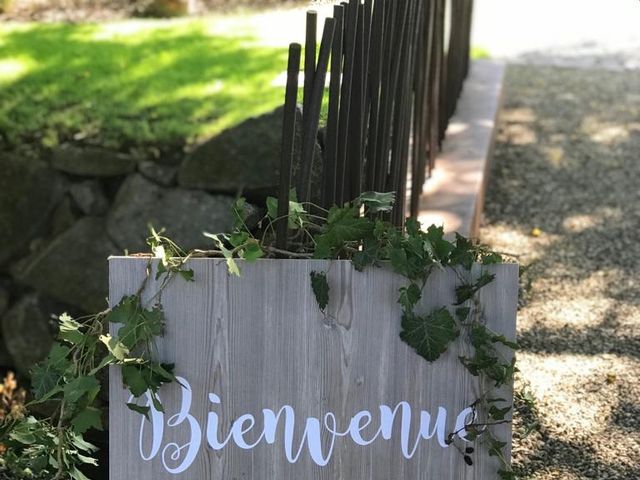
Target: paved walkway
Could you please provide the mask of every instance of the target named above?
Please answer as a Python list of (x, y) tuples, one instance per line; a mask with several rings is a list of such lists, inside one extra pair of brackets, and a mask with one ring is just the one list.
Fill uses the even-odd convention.
[(473, 44), (488, 51), (492, 57), (523, 63), (548, 64), (591, 68), (595, 67), (619, 70), (640, 68), (640, 0), (633, 0), (475, 0)]
[[(520, 375), (517, 385), (520, 413), (515, 421), (514, 462), (525, 479), (546, 480), (611, 479), (640, 480), (640, 73), (574, 69), (540, 66), (510, 66), (507, 72), (504, 107), (500, 115), (493, 170), (488, 192), (485, 223), (480, 233), (483, 240), (498, 249), (518, 254), (522, 264), (530, 266), (522, 281), (522, 303), (518, 318)], [(529, 392), (538, 404), (537, 411), (527, 411), (522, 400), (524, 392)], [(528, 426), (534, 430), (529, 436), (523, 435)]]

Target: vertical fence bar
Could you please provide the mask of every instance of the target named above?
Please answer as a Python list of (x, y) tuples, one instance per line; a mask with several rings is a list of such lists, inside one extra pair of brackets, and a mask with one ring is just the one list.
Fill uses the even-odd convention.
[(307, 114), (312, 94), (316, 66), (317, 34), (317, 11), (308, 11), (306, 15), (306, 34), (304, 58), (304, 77), (303, 100), (303, 123), (307, 125)]
[(358, 2), (357, 16), (355, 28), (356, 28), (353, 70), (353, 79), (351, 95), (351, 103), (349, 121), (349, 140), (347, 148), (347, 159), (348, 163), (347, 168), (349, 172), (349, 182), (347, 182), (349, 191), (349, 199), (352, 199), (360, 195), (362, 186), (362, 163), (363, 158), (362, 154), (363, 140), (363, 117), (364, 81), (365, 77), (364, 66), (364, 10)]
[(419, 213), (419, 202), (426, 176), (428, 147), (428, 89), (429, 63), (430, 59), (429, 52), (429, 34), (432, 2), (424, 2), (420, 14), (420, 26), (418, 30), (417, 46), (415, 52), (415, 66), (416, 70), (415, 81), (415, 95), (412, 164), (412, 178), (410, 208), (410, 214), (411, 218), (417, 218)]
[(347, 148), (349, 136), (350, 110), (354, 71), (355, 49), (356, 29), (359, 3), (358, 0), (351, 0), (346, 8), (345, 23), (345, 35), (344, 70), (342, 83), (339, 121), (338, 166), (337, 197), (338, 204), (342, 204), (349, 199), (350, 195), (349, 189), (350, 185), (347, 177), (349, 173), (347, 158)]
[(444, 0), (435, 0), (432, 32), (431, 51), (432, 56), (429, 95), (429, 105), (431, 113), (430, 118), (429, 163), (429, 174), (433, 170), (437, 153), (439, 149), (440, 101), (440, 93), (442, 77), (441, 71), (443, 62), (444, 15)]
[(450, 8), (449, 8), (451, 0), (445, 0), (442, 4), (441, 29), (441, 34), (439, 34), (441, 41), (441, 47), (439, 52), (442, 57), (440, 72), (440, 78), (438, 94), (439, 96), (439, 115), (438, 119), (439, 123), (438, 142), (440, 148), (443, 139), (446, 128), (447, 117), (446, 96), (446, 89), (448, 76), (447, 67), (447, 49), (445, 43), (445, 32), (446, 18), (450, 17)]
[(363, 122), (362, 126), (363, 152), (363, 166), (364, 164), (364, 154), (366, 147), (367, 135), (368, 129), (367, 129), (370, 107), (370, 91), (371, 85), (369, 79), (371, 75), (370, 65), (371, 59), (371, 41), (373, 14), (373, 0), (365, 0), (364, 5), (364, 28), (363, 73)]
[(402, 14), (400, 4), (394, 0), (388, 2), (387, 20), (383, 58), (383, 66), (380, 105), (380, 112), (378, 124), (378, 142), (375, 159), (376, 171), (375, 189), (382, 192), (386, 186), (389, 167), (389, 143), (391, 132), (391, 120), (393, 108), (394, 74), (394, 60), (399, 57), (394, 49), (399, 44), (397, 31), (398, 19)]
[(377, 149), (378, 141), (378, 129), (380, 94), (380, 84), (383, 64), (382, 59), (382, 53), (384, 42), (386, 4), (388, 0), (376, 0), (372, 16), (372, 21), (368, 76), (369, 80), (368, 93), (368, 128), (366, 152), (366, 161), (365, 190), (375, 190), (376, 164)]
[[(435, 158), (450, 118), (453, 114), (469, 68), (470, 38), (473, 0), (350, 0), (334, 7), (334, 17), (325, 23), (319, 55), (316, 65), (317, 13), (312, 11), (307, 13), (303, 126), (301, 165), (296, 183), (302, 201), (311, 200), (311, 173), (328, 64), (331, 58), (331, 75), (320, 202), (326, 208), (336, 203), (340, 204), (360, 194), (363, 189), (396, 192), (396, 205), (390, 218), (397, 226), (404, 222), (409, 169), (411, 174), (410, 216), (417, 216), (424, 181), (434, 167)], [(289, 193), (282, 190), (288, 179), (282, 178), (281, 198)], [(283, 132), (283, 148), (289, 134)]]
[(396, 198), (391, 221), (397, 226), (402, 226), (404, 221), (406, 200), (406, 188), (411, 127), (412, 113), (411, 115), (414, 63), (413, 58), (416, 41), (416, 30), (418, 26), (418, 4), (421, 0), (409, 0), (407, 8), (407, 22), (403, 31), (404, 37), (400, 70), (400, 80), (398, 84), (396, 102), (396, 117), (394, 121), (394, 133), (392, 159), (392, 180), (388, 188), (396, 193)]
[(308, 108), (309, 109), (303, 137), (301, 164), (301, 173), (299, 181), (299, 190), (301, 200), (307, 202), (311, 201), (311, 171), (313, 162), (321, 109), (329, 60), (333, 41), (335, 21), (332, 17), (325, 20), (317, 67), (316, 65), (313, 87)]
[(278, 221), (276, 227), (276, 247), (283, 250), (287, 250), (289, 201), (289, 192), (291, 187), (295, 132), (296, 128), (296, 115), (298, 91), (298, 79), (300, 70), (301, 50), (301, 45), (293, 42), (289, 48), (289, 54), (287, 72), (287, 80), (283, 118), (283, 127), (282, 134), (279, 191), (278, 202)]
[(464, 57), (464, 69), (463, 71), (465, 79), (468, 76), (470, 60), (471, 52), (471, 40), (472, 24), (473, 16), (474, 0), (468, 0), (465, 4), (467, 9), (466, 12), (466, 26), (465, 30), (466, 36), (464, 43), (465, 48)]
[(396, 191), (400, 172), (400, 147), (399, 138), (403, 119), (401, 115), (402, 98), (403, 90), (398, 86), (403, 84), (405, 79), (401, 77), (402, 71), (406, 64), (407, 46), (409, 39), (409, 29), (405, 28), (408, 23), (411, 2), (407, 0), (400, 5), (400, 11), (395, 20), (396, 43), (397, 49), (396, 54), (393, 60), (389, 98), (385, 121), (385, 131), (392, 134), (385, 136), (383, 149), (389, 157), (389, 172), (384, 184), (387, 191)]
[(338, 143), (340, 104), (340, 90), (342, 79), (342, 75), (344, 15), (344, 6), (335, 4), (333, 11), (335, 22), (334, 36), (331, 55), (331, 71), (329, 91), (329, 101), (326, 132), (325, 151), (325, 167), (323, 173), (323, 196), (322, 203), (324, 208), (328, 208), (336, 203), (336, 196)]

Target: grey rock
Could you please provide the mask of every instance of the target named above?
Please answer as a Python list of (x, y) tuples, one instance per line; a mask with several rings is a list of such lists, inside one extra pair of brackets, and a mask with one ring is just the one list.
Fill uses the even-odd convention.
[(148, 179), (160, 185), (168, 187), (175, 185), (177, 174), (177, 167), (167, 165), (163, 165), (154, 161), (146, 160), (140, 162), (138, 165), (139, 172)]
[(77, 221), (77, 216), (73, 209), (71, 200), (67, 194), (65, 196), (53, 212), (51, 219), (51, 235), (56, 236), (70, 228)]
[[(13, 362), (5, 344), (4, 340), (2, 336), (2, 330), (0, 325), (0, 366), (12, 366)], [(9, 292), (4, 286), (1, 279), (0, 282), (0, 320), (2, 316), (7, 310), (9, 306), (10, 297)]]
[(108, 239), (103, 218), (85, 217), (77, 222), (69, 229), (54, 239), (43, 249), (17, 265), (12, 271), (16, 280), (66, 304), (74, 306), (86, 312), (97, 312), (107, 307), (106, 300), (108, 289), (108, 271), (107, 260), (110, 255), (117, 254), (120, 250)]
[[(277, 194), (281, 151), (283, 107), (262, 116), (249, 119), (237, 126), (227, 130), (197, 147), (185, 159), (178, 174), (178, 182), (180, 186), (188, 188), (198, 188), (222, 192), (236, 193), (241, 191), (251, 199), (260, 199), (267, 195)], [(302, 110), (298, 108), (296, 118), (296, 128), (293, 173), (294, 182), (300, 166), (300, 155), (302, 143)], [(312, 168), (312, 191), (316, 193), (319, 189), (322, 156), (320, 146), (316, 143)]]
[[(147, 180), (139, 174), (134, 174), (127, 179), (119, 191), (113, 206), (108, 216), (107, 227), (108, 234), (119, 247), (133, 253), (149, 250), (145, 240), (149, 235), (148, 225), (152, 225), (157, 230), (165, 228), (167, 235), (185, 250), (211, 246), (211, 242), (203, 236), (203, 232), (227, 232), (232, 228), (233, 220), (231, 209), (234, 201), (232, 197), (219, 195), (210, 195), (204, 192), (177, 188), (165, 189)], [(258, 210), (249, 205), (248, 209), (250, 214)]]
[(32, 366), (46, 357), (50, 350), (54, 339), (55, 331), (55, 326), (50, 316), (54, 312), (49, 311), (49, 307), (42, 301), (40, 296), (36, 294), (30, 294), (20, 300), (3, 316), (1, 321), (2, 335), (14, 367), (21, 373), (26, 375)]
[(85, 215), (102, 215), (106, 213), (109, 207), (109, 203), (104, 193), (102, 186), (99, 181), (93, 179), (72, 184), (69, 189), (69, 193), (77, 206)]
[(8, 290), (1, 285), (0, 286), (0, 316), (6, 311), (9, 304), (9, 298), (10, 298)]
[(68, 145), (64, 145), (53, 152), (51, 163), (54, 168), (63, 172), (74, 175), (92, 177), (107, 177), (123, 175), (133, 172), (136, 165), (135, 159), (131, 157), (112, 151), (94, 147), (87, 147), (81, 148)]
[[(0, 366), (11, 368), (15, 368), (13, 364), (13, 360), (8, 350), (5, 342), (2, 336), (0, 330)], [(0, 475), (0, 479), (2, 478)]]
[(62, 197), (66, 188), (64, 178), (49, 168), (44, 163), (37, 160), (17, 157), (5, 154), (0, 155), (0, 266), (4, 264), (18, 254), (28, 250), (29, 242), (47, 228), (50, 215)]

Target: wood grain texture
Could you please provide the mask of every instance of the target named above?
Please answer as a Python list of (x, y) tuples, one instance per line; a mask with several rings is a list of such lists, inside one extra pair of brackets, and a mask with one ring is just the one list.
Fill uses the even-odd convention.
[[(164, 361), (176, 363), (176, 373), (190, 381), (194, 394), (191, 411), (205, 431), (207, 415), (212, 409), (220, 415), (220, 436), (225, 435), (235, 418), (246, 413), (255, 414), (258, 431), (263, 407), (277, 411), (285, 404), (296, 409), (296, 438), (300, 438), (305, 417), (334, 412), (343, 431), (354, 414), (364, 409), (373, 413), (372, 429), (381, 404), (394, 408), (401, 400), (411, 403), (416, 437), (421, 408), (435, 414), (439, 405), (448, 408), (448, 431), (452, 430), (456, 415), (477, 397), (478, 383), (457, 360), (464, 342), (456, 342), (434, 365), (426, 362), (400, 340), (400, 308), (396, 302), (398, 289), (406, 280), (384, 269), (368, 269), (360, 274), (346, 261), (263, 260), (253, 264), (241, 264), (242, 277), (229, 277), (223, 259), (193, 259), (188, 265), (195, 271), (195, 282), (188, 283), (178, 278), (163, 292), (162, 300), (167, 320), (166, 336), (159, 342), (159, 353)], [(393, 479), (476, 480), (495, 480), (498, 467), (495, 457), (489, 457), (481, 446), (474, 455), (474, 466), (468, 467), (455, 447), (441, 448), (434, 439), (422, 441), (415, 456), (408, 461), (402, 455), (395, 424), (392, 440), (377, 439), (371, 446), (358, 446), (349, 438), (337, 438), (332, 459), (325, 468), (315, 465), (305, 450), (296, 464), (288, 463), (284, 454), (281, 428), (272, 446), (263, 442), (252, 450), (242, 450), (232, 443), (216, 452), (203, 443), (194, 464), (184, 473), (173, 476), (164, 470), (159, 458), (146, 462), (139, 458), (138, 442), (141, 417), (125, 408), (128, 394), (123, 388), (118, 367), (110, 370), (110, 480), (218, 479), (291, 480), (389, 480)], [(476, 266), (463, 274), (478, 276), (480, 267), (496, 274), (495, 281), (480, 291), (480, 300), (492, 329), (514, 339), (518, 281), (518, 265)], [(135, 293), (144, 278), (149, 259), (116, 257), (110, 259), (110, 303), (115, 305), (123, 295)], [(453, 303), (457, 274), (449, 270), (433, 274), (426, 286), (419, 311)], [(309, 274), (313, 271), (327, 271), (330, 288), (329, 317), (320, 314), (310, 287)], [(178, 410), (179, 388), (173, 384), (160, 393), (169, 416)], [(499, 438), (511, 440), (510, 424), (499, 426)], [(206, 396), (213, 391), (221, 398), (221, 405), (212, 407)], [(164, 444), (182, 433), (169, 428), (164, 434)], [(145, 292), (148, 298), (158, 285), (151, 281)], [(511, 399), (510, 387), (500, 394)]]

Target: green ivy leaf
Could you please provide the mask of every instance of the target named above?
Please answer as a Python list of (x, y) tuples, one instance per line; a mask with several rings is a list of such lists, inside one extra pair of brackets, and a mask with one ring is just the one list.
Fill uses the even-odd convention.
[(451, 342), (459, 336), (459, 332), (454, 319), (445, 307), (430, 312), (429, 316), (423, 317), (413, 314), (404, 314), (402, 320), (402, 331), (400, 334), (401, 339), (416, 350), (416, 352), (428, 361), (432, 362), (438, 359), (441, 354), (445, 352)]
[(460, 265), (467, 270), (470, 270), (476, 259), (476, 255), (474, 247), (470, 240), (456, 233), (456, 237), (455, 246), (450, 255), (450, 265)]
[(386, 249), (380, 246), (379, 240), (375, 238), (364, 238), (362, 250), (355, 253), (352, 258), (352, 263), (357, 271), (363, 271), (365, 267), (376, 265), (379, 260), (383, 259), (386, 255)]
[(444, 239), (444, 229), (442, 226), (438, 227), (432, 225), (427, 229), (426, 236), (432, 246), (433, 256), (439, 260), (441, 264), (446, 265), (450, 254), (454, 249), (454, 245), (450, 242)]
[(360, 272), (364, 270), (365, 267), (370, 266), (374, 264), (376, 260), (376, 255), (372, 254), (372, 250), (365, 249), (355, 253), (352, 259), (352, 263), (355, 269)]
[(194, 271), (191, 269), (185, 269), (187, 270), (180, 269), (177, 273), (182, 276), (183, 279), (189, 282), (193, 282), (194, 280)]
[(482, 264), (486, 265), (499, 264), (504, 262), (504, 261), (501, 255), (497, 253), (493, 252), (489, 252), (487, 253), (483, 253), (481, 259)]
[(408, 287), (401, 287), (399, 291), (400, 291), (400, 296), (398, 302), (403, 308), (404, 312), (411, 312), (416, 304), (417, 304), (421, 297), (421, 291), (419, 286), (415, 283), (411, 283)]
[(246, 211), (246, 207), (247, 203), (245, 197), (238, 197), (234, 202), (232, 208), (232, 212), (234, 223), (234, 229), (239, 230), (245, 228), (245, 221), (249, 215)]
[(244, 245), (240, 255), (245, 261), (249, 262), (253, 262), (264, 256), (264, 253), (258, 241), (253, 238)]
[(222, 253), (226, 261), (227, 266), (229, 273), (233, 275), (240, 276), (240, 271), (233, 257), (233, 252), (225, 247), (223, 239), (219, 235), (215, 234), (205, 233), (204, 235), (209, 238), (213, 239), (217, 247)]
[(413, 276), (409, 274), (410, 267), (409, 262), (406, 251), (401, 248), (391, 248), (389, 252), (389, 258), (392, 267), (395, 272), (407, 277), (412, 278)]
[(323, 232), (315, 237), (316, 245), (314, 254), (314, 258), (333, 258), (344, 248), (346, 243), (360, 241), (372, 235), (374, 226), (372, 221), (364, 217), (359, 217), (359, 209), (356, 207), (332, 207), (327, 218), (327, 224), (323, 227)]
[(234, 247), (239, 247), (243, 245), (250, 237), (248, 232), (242, 231), (236, 231), (229, 235), (229, 243)]
[[(138, 344), (150, 342), (156, 337), (162, 335), (164, 327), (164, 314), (161, 305), (157, 304), (150, 309), (144, 309), (139, 303), (137, 299), (137, 306), (135, 310), (135, 314), (127, 318), (118, 331), (118, 336), (117, 340), (127, 349), (131, 352)], [(112, 352), (114, 356), (118, 357), (117, 353)], [(110, 343), (108, 347), (113, 345)]]
[[(114, 359), (121, 362), (125, 361), (129, 354), (129, 349), (124, 345), (116, 339), (109, 334), (100, 336), (100, 340), (107, 348), (109, 352)], [(104, 360), (105, 362), (108, 360)]]
[(455, 305), (460, 305), (473, 297), (480, 289), (493, 281), (495, 277), (495, 275), (485, 272), (472, 284), (465, 284), (461, 285), (456, 288), (456, 297), (457, 301)]
[(329, 300), (329, 287), (326, 274), (325, 272), (319, 272), (313, 271), (310, 273), (311, 281), (311, 286), (320, 310), (324, 312), (328, 304)]
[(144, 372), (142, 366), (136, 365), (124, 365), (121, 367), (123, 383), (136, 398), (144, 394), (149, 388), (149, 383), (143, 372)]
[(126, 406), (131, 410), (137, 413), (141, 414), (146, 417), (145, 418), (149, 419), (150, 406), (141, 406), (134, 403), (127, 403)]
[(489, 410), (489, 414), (492, 419), (499, 421), (504, 420), (504, 419), (506, 415), (511, 409), (511, 407), (509, 406), (503, 408), (499, 408), (494, 405), (492, 405)]
[(471, 309), (468, 307), (458, 307), (460, 308), (456, 308), (455, 313), (458, 322), (463, 323), (466, 321), (469, 315)]
[(102, 430), (101, 411), (97, 408), (89, 406), (78, 413), (71, 421), (72, 426), (77, 434), (81, 434), (92, 428), (98, 430)]
[(494, 438), (493, 437), (490, 441), (489, 450), (489, 456), (495, 456), (502, 457), (502, 450), (507, 444), (508, 443), (504, 442), (498, 440)]
[(98, 466), (98, 462), (97, 459), (79, 454), (76, 454), (76, 457), (81, 463), (96, 466)]
[[(288, 229), (296, 229), (303, 228), (305, 223), (307, 221), (307, 212), (302, 204), (297, 201), (297, 196), (294, 188), (290, 192), (289, 210), (288, 217)], [(268, 217), (272, 220), (276, 220), (278, 217), (278, 199), (269, 196), (266, 201), (267, 211)]]
[(124, 296), (116, 306), (111, 309), (107, 316), (107, 321), (111, 323), (122, 324), (128, 323), (130, 319), (136, 315), (139, 305), (139, 299), (134, 295), (129, 296)]
[(24, 421), (20, 422), (11, 430), (9, 434), (9, 438), (14, 441), (24, 445), (30, 445), (35, 444), (38, 440), (34, 432), (33, 427), (36, 421), (34, 417), (29, 417)]
[(72, 344), (77, 345), (83, 342), (85, 335), (81, 331), (81, 324), (76, 321), (66, 313), (64, 313), (58, 317), (59, 325), (59, 338)]
[(70, 468), (69, 473), (70, 476), (72, 480), (91, 480), (87, 477), (75, 466), (75, 465)]
[(382, 193), (370, 191), (361, 194), (354, 202), (357, 205), (364, 205), (370, 213), (388, 212), (392, 210), (395, 202), (395, 192), (390, 192)]
[(519, 345), (515, 342), (509, 340), (503, 335), (493, 335), (491, 338), (492, 342), (497, 343), (499, 343), (513, 350), (517, 350), (519, 349)]
[(33, 393), (36, 400), (41, 400), (46, 396), (50, 399), (52, 395), (46, 395), (57, 388), (60, 383), (64, 374), (72, 368), (72, 363), (68, 357), (71, 351), (69, 347), (63, 345), (55, 342), (48, 356), (44, 361), (37, 364), (31, 369), (31, 381)]
[(64, 398), (69, 403), (76, 403), (83, 397), (87, 395), (91, 401), (96, 396), (100, 389), (100, 384), (95, 377), (83, 376), (75, 378), (64, 386)]
[[(148, 391), (155, 394), (160, 388), (164, 384), (176, 381), (176, 378), (173, 372), (174, 364), (162, 364), (155, 362), (148, 363), (134, 364), (125, 364), (122, 368), (122, 375), (123, 383), (135, 397), (139, 397)], [(156, 406), (156, 399), (154, 404), (158, 410), (162, 410), (162, 405), (158, 401)]]
[(407, 234), (411, 237), (418, 237), (420, 234), (420, 230), (421, 226), (420, 222), (416, 219), (412, 218), (408, 218), (405, 223), (405, 227)]
[(517, 480), (517, 477), (515, 473), (509, 470), (499, 469), (498, 473), (500, 480)]

